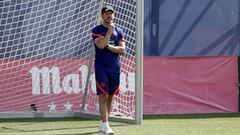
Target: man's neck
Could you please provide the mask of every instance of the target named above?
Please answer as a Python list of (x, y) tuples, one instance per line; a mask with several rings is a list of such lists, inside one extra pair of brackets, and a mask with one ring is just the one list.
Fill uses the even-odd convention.
[(108, 28), (108, 25), (111, 23), (102, 22), (104, 23), (102, 23), (104, 27)]

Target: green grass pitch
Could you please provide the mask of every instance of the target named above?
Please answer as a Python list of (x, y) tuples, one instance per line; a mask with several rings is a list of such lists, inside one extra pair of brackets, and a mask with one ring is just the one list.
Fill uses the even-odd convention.
[[(144, 120), (142, 125), (136, 125), (123, 123), (113, 122), (109, 122), (115, 132), (115, 135), (240, 135), (240, 114), (200, 114), (198, 115), (170, 115), (148, 116), (144, 116)], [(41, 119), (35, 118), (33, 119), (0, 119), (0, 135), (101, 135), (101, 133), (98, 133), (99, 120), (87, 120), (75, 118), (63, 118)]]

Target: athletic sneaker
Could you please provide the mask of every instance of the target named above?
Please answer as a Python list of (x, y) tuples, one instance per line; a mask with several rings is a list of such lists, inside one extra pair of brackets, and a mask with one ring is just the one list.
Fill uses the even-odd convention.
[(99, 128), (99, 132), (103, 132), (105, 134), (114, 134), (114, 133), (110, 127), (108, 126), (104, 126), (100, 125)]
[(100, 125), (98, 131), (101, 132), (103, 132), (103, 128), (101, 124)]
[(103, 128), (103, 133), (106, 134), (114, 134), (114, 132), (112, 130), (108, 125), (107, 127)]

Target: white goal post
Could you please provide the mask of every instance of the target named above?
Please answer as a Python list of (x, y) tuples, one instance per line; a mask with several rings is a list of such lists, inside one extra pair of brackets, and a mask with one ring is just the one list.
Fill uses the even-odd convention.
[(111, 119), (138, 124), (142, 124), (143, 107), (143, 51), (143, 0), (40, 0), (4, 0), (0, 2), (0, 48), (0, 118), (21, 118), (44, 117), (77, 117), (94, 118), (99, 117), (95, 81), (93, 62), (94, 61), (93, 42), (91, 36), (91, 29), (100, 22), (99, 12), (102, 6), (110, 5), (115, 9), (116, 13), (115, 24), (123, 30), (126, 43), (126, 54), (120, 58), (121, 67), (120, 92), (114, 99)]

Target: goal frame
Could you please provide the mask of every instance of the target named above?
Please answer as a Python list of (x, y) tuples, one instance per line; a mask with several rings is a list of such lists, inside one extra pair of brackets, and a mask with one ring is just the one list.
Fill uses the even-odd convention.
[[(133, 120), (121, 118), (110, 117), (109, 120), (114, 121), (130, 123), (141, 125), (143, 122), (143, 19), (144, 7), (143, 0), (136, 0), (136, 44), (136, 56), (135, 60), (136, 64), (135, 77), (135, 119)], [(98, 119), (101, 117), (100, 116), (94, 113), (90, 114), (92, 113), (81, 111), (83, 112), (76, 112), (75, 118), (76, 117), (87, 119)], [(87, 90), (85, 90), (84, 98), (86, 98), (85, 95), (86, 97)], [(83, 103), (85, 103), (85, 99), (83, 99)], [(99, 6), (102, 7), (102, 6), (103, 5)], [(100, 0), (102, 1), (104, 0)]]

